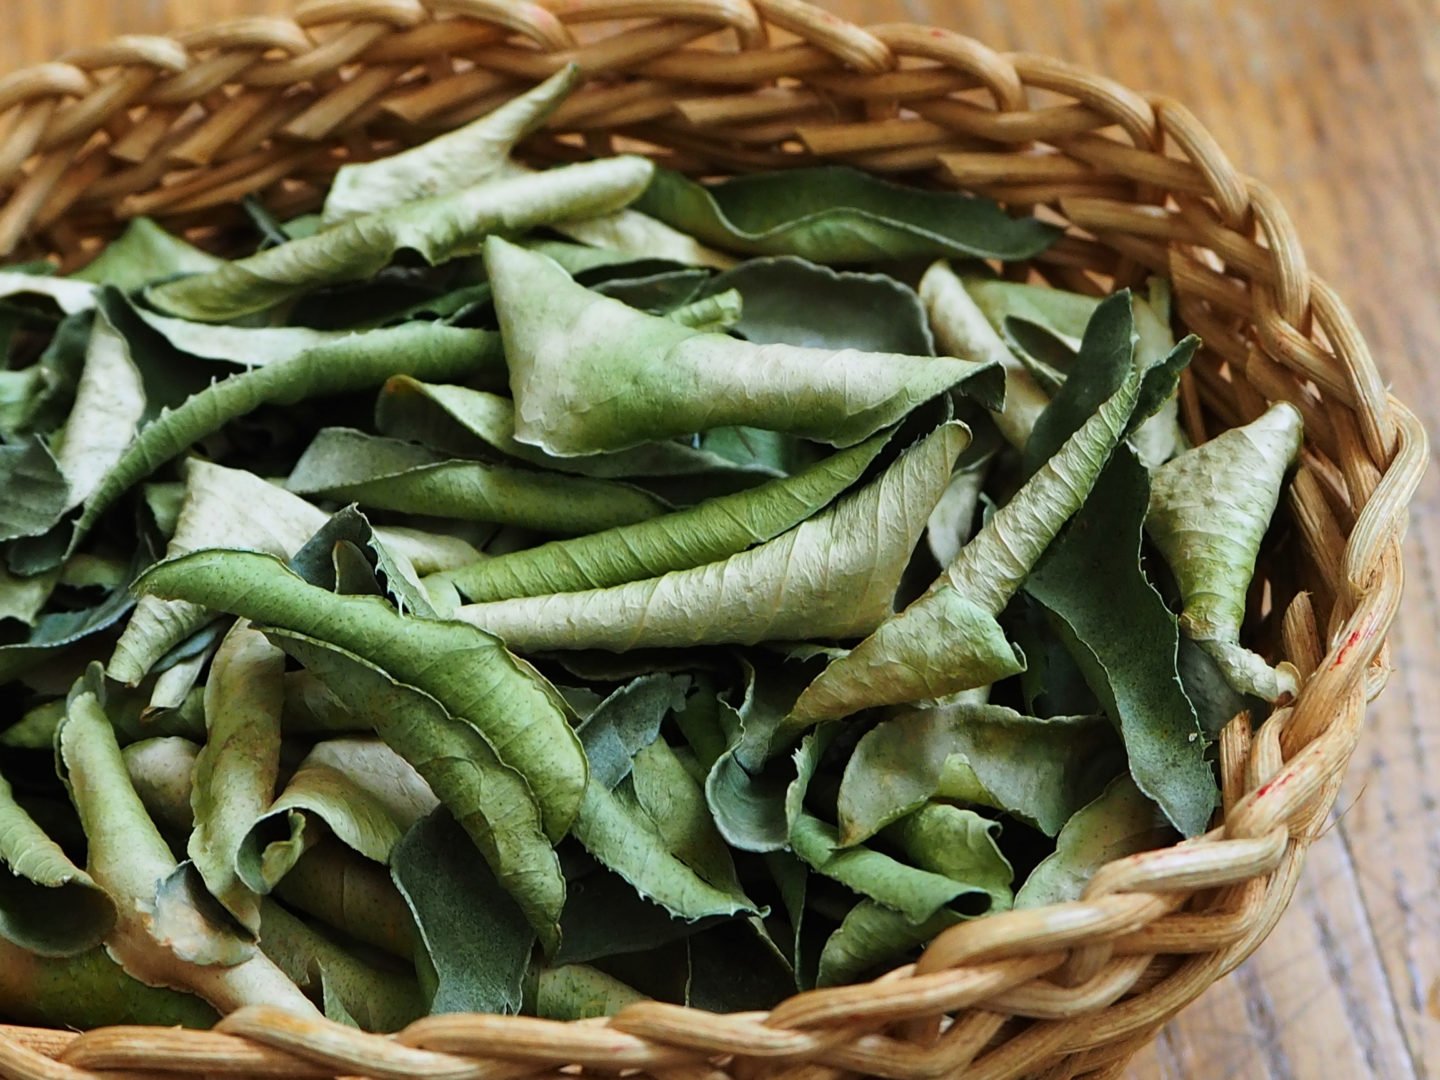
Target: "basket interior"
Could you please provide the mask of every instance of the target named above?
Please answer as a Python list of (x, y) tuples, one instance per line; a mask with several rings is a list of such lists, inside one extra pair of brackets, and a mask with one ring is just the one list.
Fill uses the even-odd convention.
[[(475, 0), (443, 15), (410, 0), (313, 1), (291, 20), (239, 20), (174, 38), (127, 38), (0, 80), (9, 125), (0, 141), (0, 244), (11, 258), (54, 257), (68, 270), (84, 263), (130, 218), (147, 215), (212, 251), (231, 253), (249, 229), (238, 201), (252, 194), (279, 216), (314, 209), (339, 165), (387, 154), (481, 115), (569, 61), (589, 79), (523, 149), (537, 165), (636, 150), (701, 177), (837, 161), (913, 183), (965, 189), (1067, 226), (1067, 235), (1032, 265), (1004, 266), (1005, 275), (1098, 295), (1161, 274), (1173, 282), (1178, 323), (1205, 343), (1181, 383), (1182, 421), (1194, 442), (1255, 418), (1274, 400), (1292, 401), (1305, 417), (1306, 443), (1298, 473), (1266, 544), (1251, 593), (1246, 642), (1308, 676), (1300, 697), (1264, 724), (1236, 721), (1221, 737), (1224, 820), (1200, 841), (1106, 866), (1081, 902), (978, 920), (945, 932), (918, 963), (872, 985), (801, 994), (762, 1019), (636, 1008), (609, 1029), (625, 1047), (589, 1045), (585, 1031), (514, 1018), (433, 1018), (413, 1026), (400, 1041), (435, 1051), (551, 1066), (626, 1061), (655, 1075), (719, 1069), (739, 1075), (867, 1073), (917, 1077), (971, 1066), (974, 1076), (1106, 1076), (1175, 1011), (1254, 950), (1288, 901), (1305, 848), (1329, 809), (1364, 710), (1388, 670), (1383, 638), (1398, 601), (1403, 513), (1425, 459), (1423, 431), (1384, 388), (1361, 335), (1335, 292), (1308, 270), (1298, 232), (1269, 189), (1239, 173), (1188, 109), (1052, 59), (1001, 53), (946, 29), (895, 25), (863, 30), (796, 0), (668, 0), (650, 5), (590, 0), (563, 9)], [(291, 1052), (356, 1072), (385, 1049), (372, 1036), (299, 1034), (285, 1044), (279, 1019), (251, 1009), (221, 1024), (235, 1048), (282, 1064)], [(144, 1067), (145, 1056), (94, 1035), (65, 1051), (78, 1067)]]

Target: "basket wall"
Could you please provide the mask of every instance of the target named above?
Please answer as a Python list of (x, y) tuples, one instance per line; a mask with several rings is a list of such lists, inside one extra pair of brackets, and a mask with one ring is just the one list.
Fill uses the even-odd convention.
[(1173, 280), (1178, 317), (1206, 343), (1181, 385), (1184, 424), (1197, 442), (1285, 398), (1303, 411), (1308, 439), (1289, 498), (1285, 552), (1263, 565), (1253, 630), (1306, 676), (1300, 696), (1257, 727), (1238, 717), (1221, 737), (1224, 806), (1211, 833), (1179, 846), (1110, 863), (1078, 902), (990, 917), (946, 931), (917, 962), (868, 985), (801, 993), (766, 1015), (717, 1016), (656, 1002), (633, 1006), (607, 1021), (566, 1024), (514, 1017), (428, 1017), (391, 1039), (251, 1008), (227, 1017), (213, 1033), (117, 1027), (79, 1036), (0, 1027), (0, 1077), (76, 1079), (120, 1075), (480, 1077), (545, 1076), (568, 1064), (678, 1078), (846, 1076), (1108, 1077), (1171, 1016), (1254, 950), (1284, 909), (1389, 665), (1385, 637), (1399, 604), (1405, 511), (1427, 456), (1424, 430), (1384, 386), (1345, 304), (1307, 267), (1298, 232), (1270, 190), (1238, 172), (1185, 106), (1039, 55), (1002, 54), (946, 29), (895, 24), (861, 29), (801, 0), (311, 0), (290, 19), (243, 19), (163, 37), (127, 37), (0, 78), (0, 253), (82, 264), (129, 218), (144, 214), (222, 251), (241, 223), (237, 200), (253, 192), (279, 211), (314, 207), (338, 165), (387, 153), (478, 116), (570, 60), (589, 78), (526, 149), (536, 161), (557, 161), (641, 148), (672, 166), (707, 175), (834, 161), (977, 192), (1066, 222), (1069, 234), (1024, 273), (1092, 293), (1161, 273)]

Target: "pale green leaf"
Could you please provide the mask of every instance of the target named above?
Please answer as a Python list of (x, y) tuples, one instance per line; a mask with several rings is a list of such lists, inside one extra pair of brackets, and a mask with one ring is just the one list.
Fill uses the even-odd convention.
[(975, 915), (1007, 909), (1013, 902), (1013, 869), (999, 847), (1000, 823), (975, 812), (946, 803), (930, 801), (884, 830), (884, 835), (917, 867), (945, 876), (972, 889), (974, 897), (963, 901), (967, 915)]
[[(563, 835), (579, 801), (586, 773), (585, 759), (561, 698), (532, 668), (510, 655), (496, 638), (462, 623), (407, 619), (378, 598), (340, 596), (304, 583), (273, 557), (247, 552), (212, 551), (185, 556), (150, 569), (135, 585), (142, 594), (171, 595), (244, 616), (264, 625), (319, 639), (358, 656), (439, 701), (453, 715), (484, 734), (502, 761), (518, 770), (534, 789), (544, 811), (548, 834), (557, 839)], [(351, 702), (340, 686), (328, 680), (331, 690), (349, 706)]]
[(943, 908), (921, 923), (912, 923), (900, 913), (873, 900), (864, 899), (849, 910), (838, 929), (828, 937), (820, 956), (817, 985), (823, 987), (840, 985), (857, 980), (883, 965), (893, 963), (913, 949), (929, 942), (944, 930), (964, 920), (962, 916), (948, 908)]
[(109, 933), (116, 920), (115, 904), (85, 871), (76, 866), (14, 798), (9, 784), (0, 776), (0, 939), (42, 956), (72, 956), (95, 947)]
[(275, 894), (289, 906), (355, 940), (371, 945), (403, 960), (414, 962), (417, 941), (415, 925), (410, 911), (385, 866), (360, 855), (335, 839), (328, 839), (310, 848), (276, 886)]
[(927, 191), (897, 185), (844, 166), (823, 166), (744, 176), (705, 187), (669, 170), (660, 170), (635, 208), (681, 229), (705, 243), (746, 254), (798, 255), (820, 263), (846, 263), (918, 257), (969, 256), (1015, 260), (1031, 257), (1051, 244), (1057, 231), (1033, 219), (1010, 219), (992, 201), (959, 193)]
[(312, 748), (274, 801), (250, 815), (248, 829), (241, 816), (243, 839), (234, 853), (240, 879), (257, 892), (270, 892), (309, 848), (325, 834), (318, 821), (343, 844), (377, 863), (388, 863), (393, 850), (407, 830), (437, 806), (436, 798), (414, 767), (381, 740), (351, 737), (324, 741)]
[(877, 725), (861, 739), (845, 768), (838, 795), (839, 838), (845, 844), (860, 843), (937, 797), (984, 804), (1030, 821), (1047, 834), (1054, 835), (1077, 809), (1092, 799), (1124, 761), (1109, 724), (1101, 717), (1029, 717), (1002, 706), (959, 704), (906, 711)]
[(851, 637), (871, 631), (890, 613), (899, 578), (969, 436), (963, 425), (947, 423), (909, 449), (876, 479), (790, 531), (725, 560), (611, 588), (469, 605), (459, 608), (454, 616), (484, 627), (520, 650), (598, 648), (619, 651), (643, 647)]
[(292, 470), (286, 485), (292, 492), (387, 510), (469, 520), (487, 521), (552, 533), (573, 534), (597, 531), (646, 520), (664, 513), (665, 503), (643, 490), (616, 482), (447, 458), (415, 444), (341, 428), (327, 428), (320, 431)]
[[(224, 545), (288, 557), (296, 553), (311, 535), (328, 521), (325, 513), (302, 499), (246, 471), (228, 468), (194, 458), (185, 463), (185, 495), (166, 553), (171, 559), (195, 550)], [(107, 674), (118, 682), (136, 686), (168, 651), (214, 618), (203, 606), (146, 596), (140, 598), (107, 664)]]
[(687, 771), (671, 747), (662, 739), (656, 739), (635, 754), (631, 775), (631, 785), (638, 805), (650, 819), (668, 849), (707, 883), (737, 894), (743, 894), (730, 854), (709, 813), (702, 788)]
[[(225, 424), (266, 404), (291, 405), (310, 398), (340, 394), (378, 386), (394, 374), (410, 374), (419, 378), (443, 380), (479, 376), (504, 369), (498, 334), (423, 323), (353, 335), (333, 344), (314, 348), (288, 361), (231, 376), (194, 395), (177, 408), (163, 413), (145, 427), (117, 464), (86, 501), (64, 554), (71, 553), (99, 518), (126, 490), (202, 439), (220, 430)], [(43, 551), (32, 560), (40, 565), (18, 565), (12, 554), (11, 567), (33, 573), (59, 563), (59, 558)]]
[(369, 279), (403, 249), (415, 251), (431, 266), (476, 250), (483, 239), (494, 231), (517, 232), (561, 220), (608, 212), (627, 205), (644, 189), (654, 170), (649, 160), (633, 156), (620, 156), (481, 184), (352, 218), (307, 237), (289, 241), (208, 272), (148, 287), (145, 298), (163, 313), (205, 322), (221, 322), (266, 309), (320, 286)]
[(146, 395), (141, 373), (132, 360), (128, 344), (101, 311), (96, 314), (74, 403), (65, 425), (52, 442), (56, 460), (69, 485), (66, 510), (83, 502), (100, 484), (133, 441), (146, 409)]
[[(158, 922), (162, 886), (175, 879), (176, 862), (132, 788), (112, 729), (95, 694), (87, 690), (74, 695), (57, 737), (57, 755), (88, 840), (88, 872), (116, 902), (118, 923), (105, 942), (107, 950), (132, 976), (147, 984), (191, 991), (225, 1012), (249, 1004), (279, 1005), (303, 1016), (316, 1014), (308, 1001), (273, 963), (258, 955), (229, 966), (195, 964), (185, 961), (157, 937), (164, 929)], [(197, 909), (189, 909), (198, 924), (204, 920)], [(224, 932), (210, 929), (211, 938)]]
[(1015, 908), (1030, 908), (1079, 899), (1094, 872), (1110, 861), (1171, 844), (1176, 836), (1156, 806), (1146, 798), (1128, 776), (1119, 776), (1091, 803), (1078, 810), (1059, 833), (1056, 850), (1033, 870), (1015, 897)]
[(55, 958), (41, 956), (0, 939), (0, 1013), (8, 1022), (46, 1027), (85, 1030), (119, 1024), (142, 1024), (163, 1027), (210, 1028), (217, 1019), (217, 1011), (200, 998), (170, 989), (149, 986), (125, 973), (121, 966), (100, 945), (74, 956)]
[(444, 575), (471, 601), (481, 602), (608, 587), (718, 561), (773, 538), (804, 521), (854, 483), (889, 440), (884, 432), (862, 444), (826, 458), (793, 477), (773, 480), (755, 489), (723, 496), (638, 524), (490, 558)]
[(798, 701), (789, 725), (798, 729), (821, 720), (842, 717), (871, 706), (935, 698), (989, 684), (1024, 669), (995, 620), (1067, 520), (1080, 508), (1112, 451), (1124, 434), (1141, 389), (1140, 375), (1134, 372), (989, 521), (918, 600), (883, 624), (847, 656), (832, 663)]
[(553, 261), (492, 237), (485, 247), (516, 405), (516, 439), (561, 456), (591, 454), (728, 425), (747, 424), (845, 446), (856, 443), (943, 391), (974, 379), (971, 391), (987, 392), (993, 368), (956, 359), (754, 345), (723, 335), (698, 333), (667, 319), (643, 313), (577, 285)]
[[(706, 847), (703, 835), (678, 821), (657, 821), (652, 814), (662, 807), (655, 783), (642, 781), (643, 797), (629, 779), (637, 754), (656, 741), (661, 723), (668, 714), (682, 707), (687, 680), (662, 675), (644, 676), (607, 698), (579, 729), (592, 769), (581, 810), (573, 828), (574, 835), (596, 860), (630, 883), (639, 895), (661, 906), (674, 917), (690, 921), (706, 917), (755, 911), (734, 877), (715, 857), (713, 846)], [(697, 786), (688, 802), (688, 816), (704, 806)], [(698, 873), (693, 863), (706, 867), (713, 881)]]
[(71, 276), (71, 280), (111, 286), (125, 290), (137, 289), (151, 282), (181, 274), (206, 272), (222, 264), (223, 260), (206, 252), (167, 232), (148, 217), (131, 219), (121, 235), (104, 246), (94, 260)]
[(64, 314), (69, 315), (90, 310), (95, 306), (98, 290), (94, 285), (73, 279), (9, 270), (0, 270), (0, 298), (15, 296), (43, 296), (54, 302)]
[(122, 755), (130, 781), (150, 817), (165, 831), (183, 837), (188, 836), (195, 824), (192, 804), (193, 776), (200, 745), (182, 736), (167, 735), (148, 738), (133, 742), (124, 748)]
[(1025, 366), (1005, 344), (968, 291), (967, 287), (946, 262), (936, 262), (926, 273), (919, 286), (919, 294), (925, 305), (937, 344), (944, 353), (998, 366), (1004, 371), (1004, 404), (990, 412), (1007, 443), (1022, 449), (1036, 421), (1050, 400)]
[(623, 451), (579, 457), (556, 457), (516, 439), (514, 404), (508, 397), (460, 386), (424, 383), (403, 376), (387, 381), (376, 404), (376, 427), (385, 435), (420, 442), (443, 452), (469, 456), (481, 456), (493, 451), (535, 466), (599, 478), (680, 476), (713, 471), (752, 472), (757, 482), (774, 472), (756, 466), (739, 468), (725, 457), (672, 440), (650, 443)]
[(413, 973), (383, 969), (370, 965), (271, 900), (265, 901), (262, 911), (262, 944), (267, 956), (299, 986), (320, 992), (328, 1019), (352, 1022), (367, 1031), (393, 1032), (422, 1017), (427, 1012), (423, 995)]
[(267, 641), (264, 635), (243, 620), (235, 624), (217, 650), (205, 688), (207, 739), (195, 762), (192, 800), (195, 825), (186, 848), (209, 892), (254, 936), (260, 931), (259, 897), (237, 872), (236, 861), (249, 824), (266, 811), (274, 795), (279, 767), (285, 655)]
[(228, 362), (250, 369), (288, 361), (313, 348), (337, 343), (353, 335), (348, 331), (311, 329), (303, 326), (246, 327), (217, 325), (166, 316), (134, 304), (133, 309), (136, 316), (182, 353), (201, 358)]
[(1286, 472), (1299, 450), (1303, 437), (1303, 420), (1297, 409), (1281, 401), (1249, 425), (1230, 429), (1162, 466), (1153, 475), (1145, 531), (1159, 549), (1177, 580), (1183, 605), (1179, 628), (1212, 656), (1234, 689), (1273, 702), (1296, 692), (1299, 682), (1292, 666), (1284, 662), (1274, 668), (1238, 642), (1249, 588), (1261, 542), (1278, 501)]
[[(563, 877), (541, 816), (546, 804), (522, 774), (506, 764), (480, 730), (448, 709), (440, 698), (402, 682), (383, 668), (339, 647), (290, 631), (270, 630), (270, 638), (322, 679), (351, 712), (364, 718), (393, 750), (411, 764), (463, 827), (501, 883), (513, 897), (549, 952), (557, 943), (557, 925), (565, 894)], [(450, 671), (436, 690), (453, 689), (456, 672)]]
[(406, 150), (369, 162), (344, 165), (335, 175), (322, 210), (321, 223), (326, 229), (346, 219), (469, 188), (495, 176), (507, 173), (510, 152), (519, 140), (539, 127), (581, 80), (579, 67), (570, 63), (541, 83), (476, 120)]
[(526, 1011), (544, 1019), (571, 1021), (613, 1015), (631, 1003), (647, 1000), (646, 996), (619, 980), (591, 966), (582, 964), (567, 964), (543, 970), (538, 973), (534, 1005)]

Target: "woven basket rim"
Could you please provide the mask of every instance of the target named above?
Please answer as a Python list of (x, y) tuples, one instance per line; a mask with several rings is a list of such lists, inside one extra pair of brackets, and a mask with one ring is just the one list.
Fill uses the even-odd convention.
[(77, 1035), (0, 1025), (0, 1077), (98, 1077), (157, 1067), (228, 1075), (547, 1076), (563, 1065), (633, 1068), (657, 1077), (793, 1076), (1113, 1077), (1166, 1020), (1258, 947), (1289, 901), (1307, 848), (1330, 810), (1370, 701), (1389, 674), (1386, 635), (1398, 608), (1406, 510), (1429, 456), (1426, 435), (1413, 414), (1386, 391), (1363, 337), (1338, 295), (1308, 268), (1298, 232), (1272, 191), (1239, 171), (1185, 106), (1046, 56), (1000, 52), (943, 27), (854, 25), (801, 0), (308, 0), (289, 18), (245, 18), (159, 36), (130, 35), (1, 77), (0, 249), (84, 261), (129, 218), (144, 214), (217, 243), (239, 196), (259, 191), (294, 210), (313, 203), (342, 158), (451, 128), (571, 61), (590, 79), (531, 147), (542, 156), (598, 155), (641, 142), (691, 170), (725, 172), (838, 160), (876, 171), (924, 175), (1019, 206), (1046, 206), (1070, 231), (1036, 266), (1051, 283), (1094, 291), (1101, 277), (1122, 285), (1152, 271), (1172, 280), (1179, 319), (1205, 340), (1205, 351), (1182, 383), (1182, 410), (1192, 437), (1251, 418), (1271, 400), (1291, 400), (1305, 417), (1307, 444), (1287, 501), (1302, 558), (1273, 629), (1282, 654), (1303, 673), (1302, 692), (1258, 727), (1239, 717), (1220, 736), (1223, 813), (1206, 836), (1105, 865), (1079, 901), (987, 916), (943, 932), (918, 961), (871, 983), (799, 993), (767, 1014), (718, 1015), (654, 1002), (635, 1004), (609, 1020), (564, 1023), (521, 1017), (425, 1017), (391, 1039), (254, 1006), (228, 1015), (211, 1032), (115, 1027)]

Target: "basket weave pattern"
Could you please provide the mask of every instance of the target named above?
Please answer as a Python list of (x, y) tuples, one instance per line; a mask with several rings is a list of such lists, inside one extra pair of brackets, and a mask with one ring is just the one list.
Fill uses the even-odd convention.
[(1157, 272), (1172, 279), (1179, 319), (1206, 344), (1182, 382), (1182, 416), (1193, 440), (1256, 417), (1270, 400), (1291, 400), (1304, 414), (1307, 442), (1288, 500), (1289, 555), (1262, 566), (1271, 602), (1255, 615), (1260, 637), (1301, 669), (1303, 692), (1258, 727), (1238, 716), (1220, 738), (1224, 814), (1204, 837), (1106, 865), (1077, 902), (991, 916), (944, 932), (918, 961), (867, 985), (803, 992), (767, 1014), (715, 1015), (662, 1003), (636, 1003), (611, 1019), (566, 1024), (521, 1017), (435, 1016), (387, 1038), (254, 1006), (228, 1016), (211, 1032), (116, 1027), (79, 1035), (0, 1027), (0, 1077), (48, 1080), (133, 1076), (504, 1078), (554, 1075), (566, 1065), (684, 1080), (767, 1077), (819, 1080), (848, 1077), (1109, 1078), (1169, 1018), (1252, 952), (1282, 913), (1389, 666), (1385, 638), (1400, 599), (1405, 510), (1427, 458), (1426, 436), (1411, 413), (1387, 393), (1362, 337), (1337, 294), (1308, 270), (1297, 231), (1269, 189), (1237, 172), (1205, 129), (1175, 100), (1145, 95), (1047, 56), (999, 53), (949, 30), (898, 24), (860, 28), (800, 0), (309, 0), (289, 19), (244, 19), (165, 37), (127, 37), (0, 78), (0, 252), (83, 262), (130, 217), (144, 214), (221, 249), (245, 193), (295, 213), (317, 204), (334, 169), (454, 128), (572, 60), (589, 79), (526, 148), (535, 160), (568, 160), (640, 147), (687, 171), (712, 174), (830, 161), (957, 186), (1066, 222), (1070, 232), (1033, 267), (1056, 285), (1095, 293)]

